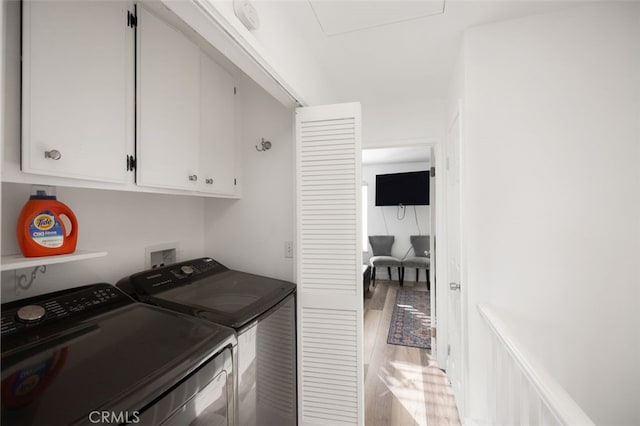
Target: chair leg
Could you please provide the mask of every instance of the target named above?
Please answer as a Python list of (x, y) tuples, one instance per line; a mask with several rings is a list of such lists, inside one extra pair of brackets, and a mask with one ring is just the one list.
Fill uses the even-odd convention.
[(419, 268), (416, 268), (416, 282), (420, 281), (419, 280)]
[(398, 267), (398, 271), (399, 281), (400, 286), (403, 286), (404, 276), (404, 267)]
[(391, 267), (388, 267), (388, 270), (389, 280), (392, 280), (391, 269)]
[(429, 269), (427, 269), (425, 270), (426, 274), (426, 282), (427, 290), (430, 291), (430, 278)]
[(372, 266), (371, 277), (371, 279), (373, 287), (375, 287), (376, 269), (376, 267), (374, 266)]

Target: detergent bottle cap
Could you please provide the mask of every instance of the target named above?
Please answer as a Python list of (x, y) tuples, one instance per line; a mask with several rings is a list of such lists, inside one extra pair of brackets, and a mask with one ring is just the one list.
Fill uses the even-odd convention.
[(56, 200), (55, 187), (50, 186), (38, 185), (33, 185), (31, 189), (31, 194), (29, 200)]

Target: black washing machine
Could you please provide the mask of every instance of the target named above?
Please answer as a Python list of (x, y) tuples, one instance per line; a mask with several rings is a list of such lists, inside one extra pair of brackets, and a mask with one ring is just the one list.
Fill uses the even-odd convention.
[(120, 281), (117, 286), (140, 301), (184, 313), (235, 329), (237, 334), (237, 392), (238, 424), (242, 426), (284, 426), (297, 424), (296, 323), (295, 284), (289, 282), (228, 269), (214, 259), (204, 257), (138, 273)]
[(38, 296), (2, 305), (1, 334), (1, 425), (88, 425), (103, 424), (177, 425), (198, 424), (231, 426), (235, 424), (234, 375), (232, 358), (236, 340), (232, 329), (155, 307), (136, 302), (113, 286), (106, 284), (96, 284)]

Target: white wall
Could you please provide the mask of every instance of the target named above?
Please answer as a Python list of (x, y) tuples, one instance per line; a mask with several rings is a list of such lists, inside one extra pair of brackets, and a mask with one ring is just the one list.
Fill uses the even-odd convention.
[[(2, 272), (2, 302), (86, 284), (104, 282), (115, 284), (120, 278), (145, 269), (145, 247), (171, 242), (178, 242), (177, 261), (204, 256), (204, 199), (196, 197), (147, 194), (115, 191), (57, 187), (57, 198), (72, 209), (78, 220), (78, 249), (108, 251), (107, 257), (48, 266), (46, 275), (40, 275), (28, 291), (16, 289), (14, 271)], [(12, 183), (2, 183), (2, 255), (19, 253), (15, 235), (18, 215), (29, 197), (31, 185)], [(16, 271), (30, 278), (32, 268)]]
[(401, 103), (383, 103), (377, 104), (369, 102), (362, 103), (363, 125), (363, 149), (370, 148), (400, 146), (429, 143), (433, 144), (438, 142), (442, 137), (444, 125), (444, 102), (437, 100), (425, 100)]
[(516, 333), (597, 424), (626, 425), (639, 424), (640, 364), (640, 166), (640, 5), (615, 3), (607, 5), (596, 5), (474, 28), (466, 32), (464, 45), (465, 125), (463, 136), (463, 226), (466, 234), (469, 319), (470, 417), (482, 418), (485, 400), (483, 380), (485, 342), (476, 303), (491, 304), (507, 314)]
[[(270, 69), (282, 80), (304, 105), (314, 105), (335, 102), (336, 94), (332, 91), (332, 87), (321, 72), (316, 60), (307, 47), (304, 40), (295, 29), (297, 23), (291, 20), (295, 13), (304, 13), (308, 15), (312, 12), (309, 7), (302, 2), (252, 2), (260, 19), (260, 25), (258, 29), (249, 31), (239, 20), (234, 13), (232, 0), (210, 0), (202, 3), (219, 17), (232, 33), (236, 35), (246, 49), (259, 55)], [(172, 3), (179, 3), (172, 0), (162, 0), (172, 8)]]
[[(395, 163), (363, 165), (362, 170), (362, 178), (368, 187), (368, 196), (366, 202), (368, 214), (367, 235), (393, 235), (395, 239), (392, 248), (392, 255), (400, 259), (406, 256), (414, 256), (410, 241), (410, 235), (431, 235), (430, 224), (430, 206), (405, 206), (404, 216), (397, 206), (375, 206), (376, 175), (380, 174), (429, 170), (429, 162), (414, 162), (410, 163)], [(405, 272), (405, 280), (410, 281), (415, 281), (415, 269), (407, 268)], [(363, 261), (367, 262), (371, 256), (371, 246), (366, 244), (367, 250), (364, 254)], [(380, 269), (378, 277), (386, 279), (388, 274)], [(396, 270), (392, 270), (393, 280), (398, 279)], [(424, 272), (420, 276), (420, 281), (427, 281)], [(430, 149), (425, 146), (425, 150)]]
[[(3, 302), (79, 285), (103, 281), (114, 283), (122, 277), (146, 268), (145, 248), (153, 245), (178, 242), (178, 261), (206, 255), (217, 257), (228, 266), (289, 280), (293, 279), (292, 259), (284, 259), (284, 241), (293, 241), (293, 112), (285, 108), (249, 79), (244, 77), (238, 87), (239, 108), (237, 127), (245, 158), (244, 173), (239, 179), (242, 190), (242, 201), (206, 199), (200, 197), (147, 194), (118, 191), (57, 187), (58, 199), (71, 207), (79, 219), (79, 248), (109, 251), (108, 257), (49, 266), (45, 276), (40, 275), (28, 291), (15, 291), (15, 273), (3, 271), (1, 297)], [(15, 152), (19, 144), (19, 73), (15, 62), (19, 39), (15, 26), (11, 26), (6, 53), (11, 61), (10, 73), (2, 73), (3, 93), (2, 102), (7, 104), (2, 119), (3, 124), (1, 153)], [(3, 182), (1, 188), (1, 246), (3, 255), (19, 253), (14, 232), (17, 217), (30, 192), (30, 185)], [(270, 151), (259, 153), (254, 149), (262, 137), (272, 140), (274, 146)], [(15, 15), (17, 2), (2, 2), (2, 8), (11, 6), (11, 16)], [(30, 276), (31, 269), (16, 271)], [(48, 178), (41, 176), (39, 182), (46, 185)], [(8, 29), (3, 20), (1, 30)]]
[[(240, 137), (243, 153), (242, 200), (207, 199), (206, 203), (205, 224), (205, 244), (206, 252), (230, 268), (287, 280), (294, 281), (293, 259), (284, 257), (284, 241), (294, 241), (294, 172), (293, 111), (284, 107), (249, 79), (244, 79), (238, 95), (244, 106), (241, 114)], [(273, 143), (270, 151), (258, 152), (255, 147), (263, 137)]]

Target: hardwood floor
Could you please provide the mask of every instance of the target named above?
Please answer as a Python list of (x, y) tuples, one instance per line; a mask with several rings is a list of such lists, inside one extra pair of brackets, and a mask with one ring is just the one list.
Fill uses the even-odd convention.
[[(452, 390), (445, 373), (436, 367), (429, 350), (387, 344), (387, 337), (398, 286), (398, 281), (376, 280), (376, 287), (366, 294), (364, 304), (364, 346), (365, 368), (365, 424), (369, 426), (460, 425)], [(424, 283), (418, 283), (414, 289), (427, 291)], [(416, 283), (405, 282), (405, 287), (411, 288)]]

